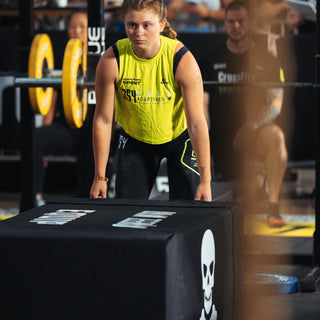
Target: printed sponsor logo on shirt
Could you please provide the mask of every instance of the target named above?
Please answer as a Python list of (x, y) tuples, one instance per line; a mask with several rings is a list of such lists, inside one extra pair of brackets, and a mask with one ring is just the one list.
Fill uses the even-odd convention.
[(167, 89), (167, 96), (161, 96), (160, 91), (157, 92), (157, 95), (152, 94), (149, 90), (147, 93), (147, 96), (143, 96), (141, 91), (139, 90), (135, 90), (127, 89), (123, 88), (122, 91), (124, 99), (131, 101), (135, 103), (152, 103), (156, 104), (163, 103), (168, 103), (172, 98), (170, 93)]
[(224, 69), (228, 66), (227, 65), (226, 63), (216, 63), (214, 64), (213, 65), (213, 69), (216, 70), (220, 69)]
[(219, 71), (217, 74), (218, 82), (225, 85), (223, 85), (219, 86), (218, 90), (220, 95), (228, 95), (237, 93), (242, 92), (243, 88), (239, 86), (232, 85), (232, 83), (239, 83), (243, 82), (248, 83), (253, 83), (255, 79), (255, 75), (247, 72), (233, 73), (228, 73), (223, 71)]
[(218, 82), (224, 83), (241, 82), (254, 82), (255, 75), (246, 72), (236, 73), (228, 73), (221, 71), (219, 71), (218, 74)]
[(123, 79), (123, 84), (127, 84), (140, 85), (141, 83), (141, 79), (128, 78), (124, 78), (126, 79)]

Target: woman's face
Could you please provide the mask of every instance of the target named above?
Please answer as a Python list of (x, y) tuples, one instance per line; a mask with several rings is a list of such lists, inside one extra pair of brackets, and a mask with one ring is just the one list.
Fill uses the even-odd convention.
[(139, 57), (139, 53), (144, 52), (152, 53), (156, 54), (160, 47), (160, 34), (163, 30), (165, 25), (165, 21), (160, 22), (158, 14), (152, 9), (144, 9), (140, 10), (130, 10), (125, 16), (125, 29), (128, 37), (132, 44), (133, 50)]
[(87, 46), (88, 38), (88, 34), (87, 36), (88, 28), (88, 22), (87, 15), (84, 13), (77, 13), (72, 16), (68, 28), (68, 35), (70, 39), (72, 38), (81, 39)]

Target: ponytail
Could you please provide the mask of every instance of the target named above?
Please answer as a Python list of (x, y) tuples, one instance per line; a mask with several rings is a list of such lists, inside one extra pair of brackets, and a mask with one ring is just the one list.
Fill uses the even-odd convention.
[(167, 21), (166, 21), (163, 33), (167, 36), (172, 39), (177, 39), (177, 32), (172, 29), (169, 22)]

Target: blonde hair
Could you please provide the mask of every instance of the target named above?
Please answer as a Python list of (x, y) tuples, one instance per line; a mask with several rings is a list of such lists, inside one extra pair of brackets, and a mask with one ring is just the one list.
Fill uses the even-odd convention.
[[(152, 9), (158, 14), (160, 22), (166, 19), (167, 13), (167, 8), (163, 0), (124, 0), (121, 9), (123, 18), (126, 15), (130, 9), (137, 10), (148, 9)], [(165, 24), (164, 31), (163, 31), (169, 38), (176, 39), (177, 37), (177, 33), (171, 28), (170, 24), (167, 20)]]

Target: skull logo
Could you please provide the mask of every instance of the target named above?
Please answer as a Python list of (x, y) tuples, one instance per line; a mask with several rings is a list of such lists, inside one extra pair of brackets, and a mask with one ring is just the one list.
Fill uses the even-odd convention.
[(216, 311), (213, 305), (213, 299), (212, 295), (213, 293), (214, 279), (215, 257), (215, 244), (213, 235), (212, 231), (209, 229), (205, 231), (202, 239), (201, 250), (201, 259), (202, 281), (202, 288), (204, 292), (204, 310), (206, 315), (209, 315), (211, 313), (210, 319), (212, 319), (212, 311), (214, 311), (216, 317)]

